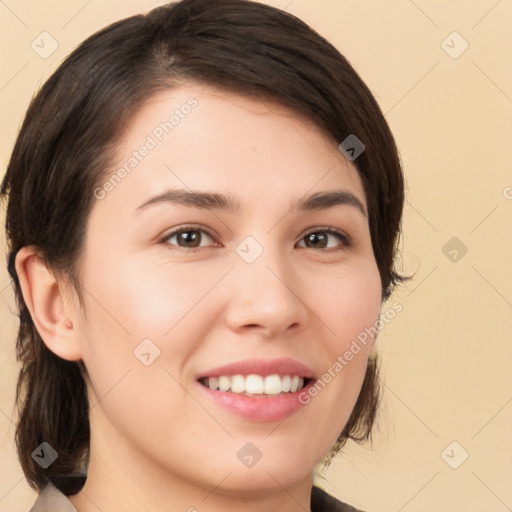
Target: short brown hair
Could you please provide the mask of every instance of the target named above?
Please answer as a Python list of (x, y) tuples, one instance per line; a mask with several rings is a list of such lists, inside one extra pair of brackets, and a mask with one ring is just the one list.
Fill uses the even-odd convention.
[[(19, 134), (0, 191), (7, 200), (8, 269), (14, 283), (20, 321), (16, 353), (22, 364), (16, 394), (19, 415), (15, 439), (21, 466), (30, 485), (39, 490), (50, 480), (77, 470), (88, 453), (90, 437), (87, 394), (83, 363), (64, 361), (46, 348), (34, 325), (22, 295), (14, 264), (16, 255), (22, 246), (37, 245), (49, 268), (68, 277), (81, 298), (77, 269), (85, 237), (86, 222), (94, 201), (93, 190), (109, 170), (111, 150), (129, 116), (151, 95), (185, 81), (205, 83), (246, 95), (273, 100), (312, 120), (337, 144), (354, 134), (366, 148), (354, 162), (363, 183), (368, 206), (370, 232), (385, 301), (400, 278), (394, 268), (404, 197), (403, 177), (395, 143), (386, 121), (370, 91), (346, 59), (333, 46), (295, 16), (263, 4), (242, 0), (183, 0), (119, 21), (91, 36), (68, 56), (33, 99)], [(341, 448), (347, 439), (366, 440), (370, 435), (379, 400), (377, 358), (371, 357), (356, 405), (331, 453)], [(44, 440), (57, 450), (59, 458), (46, 470), (32, 461), (31, 452)]]

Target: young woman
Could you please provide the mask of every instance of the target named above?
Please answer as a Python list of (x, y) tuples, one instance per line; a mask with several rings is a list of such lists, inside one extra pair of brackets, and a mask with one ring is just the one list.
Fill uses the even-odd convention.
[(374, 98), (343, 55), (297, 18), (266, 5), (240, 0), (183, 0), (116, 23), (91, 36), (70, 55), (37, 94), (26, 115), (1, 190), (7, 204), (8, 266), (19, 304), (18, 356), (22, 364), (17, 393), (19, 415), (16, 438), (20, 461), (29, 483), (41, 493), (32, 511), (263, 511), (354, 511), (312, 485), (316, 466), (329, 461), (348, 439), (368, 440), (378, 404), (377, 358), (373, 348), (380, 309), (400, 277), (393, 270), (403, 202), (403, 178), (393, 137)]

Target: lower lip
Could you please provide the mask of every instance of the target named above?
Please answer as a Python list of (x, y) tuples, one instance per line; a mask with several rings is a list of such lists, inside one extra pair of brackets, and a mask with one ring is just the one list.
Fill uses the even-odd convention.
[(312, 386), (312, 381), (299, 391), (285, 394), (272, 396), (250, 397), (245, 395), (217, 390), (213, 390), (205, 386), (198, 382), (199, 387), (212, 399), (230, 411), (246, 419), (263, 422), (273, 422), (283, 420), (304, 406), (299, 400), (299, 395), (308, 391), (308, 388)]

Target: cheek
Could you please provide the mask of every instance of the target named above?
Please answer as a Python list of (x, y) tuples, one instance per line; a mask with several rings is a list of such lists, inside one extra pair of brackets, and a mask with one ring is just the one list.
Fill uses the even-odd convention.
[(340, 402), (339, 393), (343, 394), (344, 408), (337, 408), (343, 416), (347, 415), (355, 403), (366, 371), (368, 359), (374, 343), (381, 305), (381, 282), (377, 267), (372, 261), (356, 270), (325, 281), (323, 288), (329, 291), (316, 297), (315, 302), (319, 316), (332, 335), (325, 337), (323, 348), (327, 357), (324, 361), (324, 372), (320, 378), (322, 382), (319, 388), (324, 385), (332, 390), (325, 394), (325, 398), (331, 401), (332, 406)]
[(315, 311), (331, 334), (325, 338), (322, 347), (325, 356), (323, 360), (323, 371), (314, 387), (302, 395), (301, 400), (316, 410), (317, 414), (325, 416), (325, 411), (329, 411), (329, 427), (333, 439), (337, 437), (346, 423), (355, 404), (366, 372), (368, 359), (374, 342), (375, 326), (378, 321), (381, 307), (381, 280), (375, 263), (369, 262), (355, 271), (324, 280), (322, 288), (328, 292), (311, 298), (315, 307)]
[[(373, 332), (371, 328), (378, 322), (381, 306), (381, 285), (380, 276), (376, 264), (369, 262), (354, 271), (343, 273), (337, 276), (326, 277), (321, 288), (327, 291), (316, 298), (314, 304), (317, 304), (319, 316), (323, 319), (326, 325), (334, 335), (330, 338), (329, 351), (337, 354), (348, 349), (352, 341), (365, 339), (364, 333)], [(360, 343), (362, 351), (368, 353), (371, 348), (371, 337), (367, 335), (367, 344)]]
[[(212, 319), (216, 318), (217, 297), (214, 289), (217, 282), (230, 268), (224, 264), (203, 266), (188, 263), (186, 271), (180, 264), (160, 263), (157, 257), (153, 260), (132, 258), (121, 262), (113, 262), (91, 265), (87, 268), (88, 274), (86, 304), (87, 320), (84, 332), (84, 347), (83, 360), (89, 372), (92, 386), (97, 396), (101, 396), (129, 371), (131, 380), (141, 377), (139, 392), (147, 385), (154, 388), (151, 396), (155, 397), (155, 378), (167, 381), (170, 377), (162, 371), (167, 368), (178, 377), (189, 356), (198, 348), (212, 327)], [(147, 372), (143, 375), (139, 375), (140, 370), (159, 368), (159, 373)], [(148, 359), (152, 361), (150, 367), (143, 366)]]
[(92, 310), (104, 309), (106, 314), (95, 316), (104, 328), (119, 330), (124, 339), (129, 332), (132, 337), (160, 339), (168, 335), (181, 321), (194, 312), (195, 308), (214, 287), (220, 276), (227, 269), (189, 263), (184, 266), (167, 262), (161, 263), (158, 259), (134, 258), (115, 264), (99, 266), (91, 273), (90, 287), (98, 299), (91, 304)]

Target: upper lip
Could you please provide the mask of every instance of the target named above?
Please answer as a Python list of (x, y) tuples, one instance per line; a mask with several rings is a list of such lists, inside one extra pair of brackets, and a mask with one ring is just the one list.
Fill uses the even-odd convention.
[(315, 378), (314, 372), (310, 368), (303, 364), (290, 358), (279, 358), (277, 359), (249, 359), (231, 363), (208, 370), (198, 375), (197, 379), (209, 377), (213, 377), (237, 375), (247, 375), (254, 374), (264, 376), (276, 374), (283, 375), (295, 375), (305, 378)]

